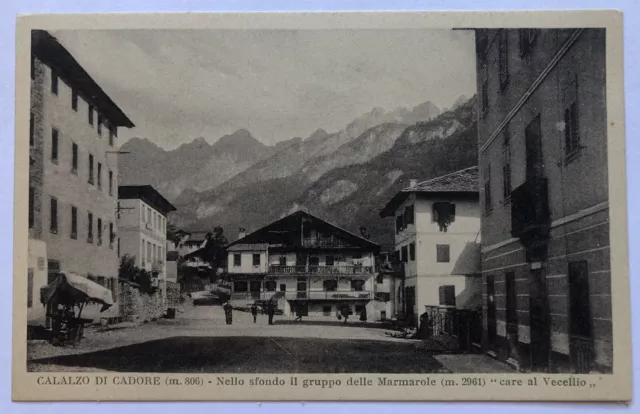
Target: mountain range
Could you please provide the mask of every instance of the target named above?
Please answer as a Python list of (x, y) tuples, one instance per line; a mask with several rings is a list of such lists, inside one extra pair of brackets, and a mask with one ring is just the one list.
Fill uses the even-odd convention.
[(300, 208), (355, 232), (365, 226), (372, 240), (385, 245), (393, 243), (393, 223), (379, 218), (378, 213), (387, 201), (411, 179), (424, 180), (477, 164), (477, 145), (475, 133), (475, 98), (460, 97), (449, 111), (442, 112), (429, 101), (410, 109), (400, 107), (389, 112), (378, 107), (356, 118), (341, 130), (333, 133), (318, 129), (306, 138), (295, 137), (272, 146), (263, 145), (244, 129), (225, 136), (212, 145), (201, 137), (172, 151), (166, 151), (146, 139), (133, 138), (120, 148), (129, 153), (120, 157), (120, 182), (127, 184), (152, 184), (178, 208), (169, 220), (185, 230), (207, 230), (219, 225), (223, 227), (228, 239), (235, 240), (239, 226), (251, 231)]

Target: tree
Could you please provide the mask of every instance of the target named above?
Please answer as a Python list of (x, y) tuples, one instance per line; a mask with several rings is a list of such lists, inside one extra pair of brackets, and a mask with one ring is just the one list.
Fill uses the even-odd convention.
[(209, 264), (213, 270), (214, 274), (212, 278), (216, 278), (219, 268), (226, 268), (227, 255), (226, 254), (226, 247), (228, 243), (226, 236), (224, 235), (224, 231), (222, 227), (218, 226), (213, 229), (213, 232), (208, 233), (206, 237), (206, 243), (202, 251), (201, 258)]
[(152, 273), (140, 268), (135, 265), (135, 256), (125, 255), (121, 257), (119, 272), (119, 278), (137, 284), (139, 289), (142, 293), (153, 294), (158, 289), (152, 286)]

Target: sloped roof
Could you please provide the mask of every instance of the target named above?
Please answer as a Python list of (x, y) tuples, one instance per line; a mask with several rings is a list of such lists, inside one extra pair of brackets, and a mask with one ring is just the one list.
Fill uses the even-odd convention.
[(327, 221), (313, 215), (302, 209), (298, 210), (247, 235), (246, 236), (231, 243), (227, 247), (228, 251), (234, 246), (240, 244), (262, 244), (263, 234), (275, 231), (282, 226), (287, 227), (293, 223), (298, 221), (303, 218), (315, 220), (322, 223), (348, 238), (357, 245), (375, 250), (379, 250), (380, 246), (378, 244)]
[(231, 246), (226, 250), (231, 251), (266, 251), (270, 245), (266, 243), (258, 243), (256, 244), (236, 244)]
[(153, 187), (150, 185), (120, 185), (118, 188), (118, 199), (140, 199), (151, 206), (160, 213), (166, 215), (170, 212), (176, 211), (176, 208)]
[(209, 232), (203, 231), (199, 231), (197, 232), (193, 232), (189, 233), (188, 238), (183, 242), (186, 243), (197, 243), (204, 242), (206, 239), (207, 234), (209, 234)]
[(412, 187), (408, 187), (403, 189), (393, 197), (381, 211), (379, 216), (384, 217), (393, 216), (395, 211), (402, 202), (412, 193), (431, 193), (436, 194), (449, 193), (458, 193), (477, 194), (479, 190), (479, 170), (477, 166), (473, 166), (465, 169), (421, 182)]

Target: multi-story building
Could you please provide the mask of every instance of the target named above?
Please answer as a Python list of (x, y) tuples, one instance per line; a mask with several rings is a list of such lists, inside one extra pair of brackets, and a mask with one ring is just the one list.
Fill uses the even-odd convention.
[(286, 316), (299, 311), (304, 316), (321, 317), (334, 317), (343, 307), (349, 307), (356, 316), (365, 311), (368, 319), (372, 320), (375, 266), (374, 255), (380, 250), (377, 244), (302, 211), (298, 211), (241, 238), (228, 245), (228, 270), (232, 285), (231, 300), (236, 301), (268, 300), (277, 296), (280, 305)]
[[(29, 323), (40, 323), (45, 320), (45, 311), (39, 302), (40, 287), (52, 281), (58, 271), (66, 271), (85, 276), (116, 292), (118, 271), (116, 224), (117, 190), (117, 127), (133, 127), (133, 123), (61, 44), (46, 31), (32, 31), (29, 204), (29, 264), (28, 287)], [(82, 314), (95, 318), (99, 313), (99, 307), (90, 306)], [(100, 316), (116, 316), (117, 307), (113, 307)]]
[(489, 353), (525, 370), (563, 372), (609, 371), (613, 366), (610, 273), (605, 74), (605, 29), (532, 30), (476, 30), (479, 160), (481, 176), (482, 235), (482, 266), (484, 289), (484, 345)]
[(161, 298), (166, 299), (166, 283), (167, 279), (166, 260), (167, 254), (166, 250), (167, 242), (167, 215), (171, 212), (176, 211), (175, 207), (150, 185), (126, 185), (118, 187), (119, 213), (118, 223), (120, 234), (120, 251), (122, 255), (127, 254), (135, 258), (135, 264), (140, 268), (146, 270), (152, 274), (153, 285), (159, 289)]
[(393, 289), (397, 301), (402, 302), (405, 320), (417, 326), (421, 314), (429, 307), (471, 308), (480, 305), (481, 296), (480, 257), (480, 217), (478, 185), (478, 167), (473, 167), (422, 182), (411, 180), (409, 186), (396, 194), (380, 212), (381, 217), (395, 217), (395, 241), (396, 257), (403, 263), (404, 279), (389, 279), (399, 282)]

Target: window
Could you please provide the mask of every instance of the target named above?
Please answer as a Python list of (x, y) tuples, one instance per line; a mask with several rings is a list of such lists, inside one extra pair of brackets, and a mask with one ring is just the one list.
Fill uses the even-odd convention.
[(76, 90), (74, 88), (72, 91), (72, 109), (75, 111), (79, 110), (78, 109), (78, 94)]
[(510, 76), (509, 70), (508, 59), (508, 33), (506, 29), (501, 29), (498, 34), (499, 50), (499, 71), (500, 89), (504, 90), (508, 84)]
[(404, 212), (404, 218), (403, 220), (404, 224), (404, 228), (405, 228), (410, 224), (414, 224), (414, 207), (415, 206), (411, 205), (410, 206), (406, 206)]
[(446, 202), (435, 202), (432, 207), (432, 221), (438, 224), (440, 232), (446, 232), (451, 223), (455, 222), (456, 205), (452, 203)]
[(376, 275), (376, 283), (379, 284), (383, 284), (384, 282), (384, 275), (379, 273), (379, 274)]
[(109, 195), (112, 196), (113, 196), (113, 171), (109, 170), (108, 172), (108, 176), (109, 184), (108, 182), (109, 188)]
[(30, 115), (30, 122), (29, 139), (29, 143), (30, 147), (33, 147), (35, 145), (34, 126), (34, 116), (32, 112)]
[(503, 164), (502, 168), (503, 182), (503, 200), (509, 200), (511, 195), (511, 179), (510, 156), (510, 147), (506, 146), (503, 150)]
[(280, 284), (280, 290), (281, 292), (285, 292), (286, 290), (286, 284)]
[(141, 255), (140, 253), (141, 266), (144, 267), (145, 265), (145, 256), (146, 258), (145, 251), (145, 241), (143, 240), (141, 240)]
[(102, 187), (102, 178), (101, 180), (102, 172), (102, 165), (99, 161), (97, 164), (97, 185), (100, 190)]
[(58, 94), (58, 87), (59, 79), (57, 74), (52, 69), (51, 76), (51, 92), (56, 95)]
[(576, 262), (570, 262), (568, 267), (569, 301), (570, 334), (572, 337), (587, 338), (591, 338), (592, 334), (591, 321), (588, 265), (587, 261), (580, 261)]
[(456, 307), (455, 285), (444, 285), (439, 287), (439, 302), (440, 306), (445, 306)]
[(253, 266), (260, 266), (261, 259), (261, 255), (259, 254), (253, 254)]
[(114, 232), (114, 227), (112, 222), (110, 222), (109, 225), (109, 248), (112, 249), (113, 249), (115, 235)]
[(269, 281), (265, 281), (265, 290), (268, 292), (275, 292), (276, 290), (276, 281), (272, 280), (267, 280)]
[(56, 128), (52, 128), (51, 141), (51, 161), (55, 163), (59, 162), (58, 161), (58, 150), (59, 134), (57, 129)]
[(409, 246), (409, 260), (411, 261), (415, 261), (416, 258), (415, 253), (416, 255), (415, 247), (416, 247), (415, 243), (411, 243)]
[(279, 265), (282, 266), (287, 266), (287, 257), (285, 256), (280, 256), (279, 259)]
[(102, 134), (102, 126), (104, 121), (101, 115), (99, 114), (98, 113), (97, 120), (97, 131), (99, 136), (103, 135)]
[(515, 272), (509, 272), (505, 274), (506, 294), (506, 320), (507, 324), (512, 325), (517, 325), (518, 322), (517, 317), (517, 296), (515, 282)]
[(34, 224), (35, 218), (35, 208), (34, 191), (34, 187), (29, 186), (29, 215), (28, 219), (29, 223), (29, 227), (30, 229), (34, 227), (35, 223)]
[(147, 253), (146, 260), (146, 261), (150, 263), (152, 262), (152, 257), (151, 244), (148, 240), (147, 243), (147, 250), (146, 255)]
[(78, 146), (76, 143), (72, 143), (72, 173), (77, 174), (78, 170)]
[(93, 185), (94, 183), (94, 158), (92, 154), (89, 154), (89, 159), (88, 166), (89, 172), (88, 183)]
[(489, 213), (492, 209), (492, 205), (491, 182), (491, 166), (492, 165), (488, 164), (484, 176), (484, 205), (485, 213)]
[(406, 245), (401, 247), (401, 261), (405, 263), (408, 262), (408, 252), (407, 247)]
[(91, 126), (95, 125), (94, 124), (94, 110), (93, 106), (89, 105), (88, 108), (88, 121)]
[(247, 292), (248, 290), (248, 285), (247, 281), (234, 281), (234, 292)]
[(233, 257), (233, 263), (234, 267), (238, 267), (241, 266), (241, 254), (234, 254)]
[(529, 56), (535, 44), (537, 37), (537, 29), (518, 29), (519, 34), (520, 56), (523, 58)]
[(70, 237), (73, 239), (77, 239), (77, 207), (73, 206), (71, 208), (71, 230)]
[(334, 266), (335, 260), (334, 256), (326, 256), (325, 266)]
[(442, 263), (446, 263), (450, 262), (450, 248), (449, 244), (443, 245), (438, 244), (437, 246), (436, 244), (437, 254), (437, 262)]
[(57, 233), (58, 231), (58, 210), (57, 199), (53, 197), (51, 197), (50, 202), (50, 232), (53, 233)]
[(103, 219), (99, 218), (97, 220), (97, 244), (98, 246), (102, 245), (102, 220)]
[(28, 274), (27, 295), (27, 305), (30, 309), (33, 305), (33, 296), (34, 272), (32, 268), (28, 268)]
[(480, 80), (481, 84), (480, 89), (481, 89), (480, 94), (480, 109), (481, 115), (485, 115), (488, 110), (489, 106), (489, 93), (488, 89), (489, 85), (487, 64), (482, 64), (480, 71)]
[(322, 310), (323, 308), (323, 316), (331, 316), (332, 312), (332, 306), (330, 305), (323, 305)]
[(93, 214), (90, 212), (88, 212), (87, 231), (88, 229), (87, 236), (87, 243), (93, 243)]
[(564, 93), (565, 108), (564, 113), (564, 125), (565, 147), (565, 154), (569, 156), (575, 153), (580, 149), (579, 116), (577, 98), (577, 86), (575, 81)]
[(396, 217), (396, 234), (400, 233), (403, 229), (404, 228), (403, 223), (403, 216), (402, 214)]
[(117, 135), (117, 127), (113, 125), (112, 124), (109, 128), (109, 144), (110, 146), (114, 146), (115, 138)]
[(351, 280), (351, 291), (357, 291), (359, 292), (364, 290), (364, 286), (365, 282), (364, 280), (359, 280), (355, 279), (357, 280)]
[(332, 292), (337, 290), (338, 283), (337, 280), (332, 280), (324, 280), (323, 283), (323, 290), (327, 292)]

